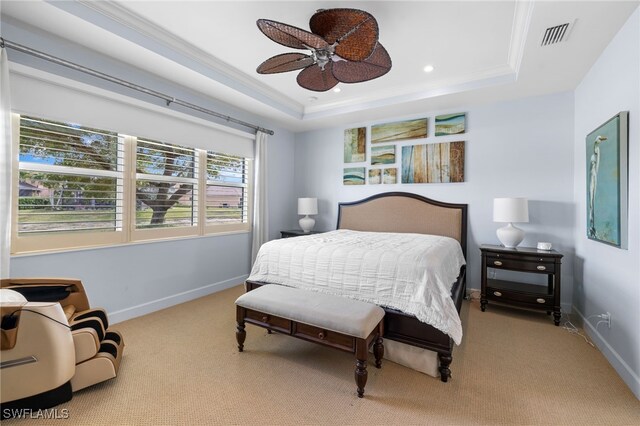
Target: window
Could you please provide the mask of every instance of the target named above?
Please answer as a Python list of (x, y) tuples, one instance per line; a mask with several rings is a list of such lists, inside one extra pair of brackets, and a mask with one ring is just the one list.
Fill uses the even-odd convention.
[[(38, 235), (51, 242), (59, 234), (74, 235), (72, 245), (92, 237), (82, 234), (111, 233), (97, 238), (103, 242), (119, 242), (120, 235), (113, 235), (123, 229), (123, 150), (117, 133), (84, 127), (70, 123), (63, 123), (22, 116), (19, 120), (19, 164), (16, 217), (15, 238)], [(69, 245), (61, 240), (60, 246)], [(43, 248), (50, 248), (50, 244), (45, 244)]]
[(14, 128), (19, 155), (15, 183), (13, 253), (119, 243), (136, 240), (207, 234), (250, 229), (249, 208), (251, 160), (243, 157), (222, 154), (154, 140), (137, 138), (74, 124), (14, 115)]
[(248, 160), (244, 158), (217, 153), (208, 151), (207, 155), (206, 194), (206, 225), (227, 224), (248, 224)]
[(136, 228), (187, 227), (197, 226), (198, 221), (197, 190), (198, 178), (196, 164), (197, 158), (195, 149), (178, 146), (160, 142), (138, 139), (136, 149)]

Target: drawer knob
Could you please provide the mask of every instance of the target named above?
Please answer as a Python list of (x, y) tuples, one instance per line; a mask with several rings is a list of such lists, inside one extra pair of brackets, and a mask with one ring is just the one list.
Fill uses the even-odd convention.
[(494, 295), (500, 297), (498, 296), (502, 296), (502, 293), (498, 291), (494, 291), (493, 295), (494, 293)]
[(263, 316), (262, 319), (262, 321), (266, 323), (267, 322), (268, 322), (269, 317), (267, 316)]
[(323, 340), (325, 337), (325, 333), (323, 332), (319, 332), (318, 334), (318, 338), (321, 340)]
[(500, 261), (494, 261), (494, 265), (499, 266), (503, 265), (502, 264), (502, 262)]
[(541, 304), (543, 304), (547, 301), (546, 300), (542, 298), (540, 298), (536, 299), (537, 302)]
[(546, 270), (546, 267), (542, 265), (538, 265), (540, 266), (537, 266), (537, 269), (542, 271)]

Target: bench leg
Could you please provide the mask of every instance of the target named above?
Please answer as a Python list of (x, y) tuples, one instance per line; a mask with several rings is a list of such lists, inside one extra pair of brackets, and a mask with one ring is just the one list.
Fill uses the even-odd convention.
[(245, 324), (244, 321), (237, 321), (236, 334), (237, 344), (238, 342), (238, 348), (239, 352), (243, 352), (244, 342), (246, 338)]
[(374, 346), (375, 365), (377, 369), (381, 368), (382, 359), (384, 356), (384, 348), (382, 336), (379, 335), (376, 339)]
[(367, 359), (363, 360), (357, 359), (356, 361), (355, 378), (357, 386), (357, 394), (359, 398), (363, 398), (364, 394), (364, 390), (367, 380), (368, 376), (367, 369)]

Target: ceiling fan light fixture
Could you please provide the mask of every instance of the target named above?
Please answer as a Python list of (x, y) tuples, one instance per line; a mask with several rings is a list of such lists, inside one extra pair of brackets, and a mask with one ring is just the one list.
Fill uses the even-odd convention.
[(333, 92), (337, 93), (341, 92), (341, 88), (339, 87), (335, 87), (333, 90)]
[(268, 59), (258, 66), (257, 73), (268, 74), (301, 70), (297, 77), (298, 84), (304, 88), (314, 91), (327, 91), (336, 86), (338, 82), (349, 83), (363, 82), (385, 75), (391, 68), (392, 64), (389, 54), (378, 41), (378, 24), (374, 17), (367, 12), (355, 9), (326, 9), (317, 11), (310, 19), (311, 32), (286, 24), (266, 19), (258, 19), (257, 27), (270, 39), (287, 47), (310, 50), (312, 54), (292, 53), (280, 54)]

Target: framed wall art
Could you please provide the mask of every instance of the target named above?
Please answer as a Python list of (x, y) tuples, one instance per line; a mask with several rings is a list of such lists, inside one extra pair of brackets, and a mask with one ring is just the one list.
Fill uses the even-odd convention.
[(356, 167), (354, 168), (344, 168), (343, 173), (343, 185), (365, 185), (365, 167)]
[(386, 184), (396, 184), (397, 182), (397, 169), (395, 168), (385, 168), (383, 172), (383, 183)]
[(435, 117), (435, 136), (440, 136), (456, 134), (460, 134), (465, 132), (466, 117), (464, 113), (458, 113), (454, 114), (439, 115)]
[(369, 169), (368, 174), (368, 180), (369, 184), (381, 184), (382, 180), (381, 176), (382, 170), (380, 169)]
[(366, 128), (364, 127), (358, 128), (346, 129), (344, 133), (344, 163), (357, 163), (366, 161)]
[(465, 141), (453, 142), (403, 146), (402, 149), (402, 183), (439, 183), (464, 182), (465, 146)]
[(374, 125), (371, 128), (371, 144), (384, 143), (394, 141), (407, 140), (425, 138), (427, 137), (427, 118), (423, 118), (419, 119), (394, 122), (382, 124)]
[(586, 226), (587, 238), (620, 248), (627, 248), (628, 204), (628, 112), (620, 112), (586, 136), (586, 211), (587, 215)]
[(387, 145), (383, 146), (371, 146), (371, 165), (382, 164), (391, 164), (395, 163), (395, 145)]

